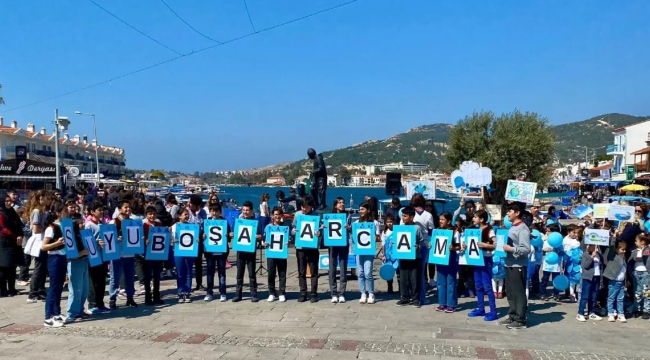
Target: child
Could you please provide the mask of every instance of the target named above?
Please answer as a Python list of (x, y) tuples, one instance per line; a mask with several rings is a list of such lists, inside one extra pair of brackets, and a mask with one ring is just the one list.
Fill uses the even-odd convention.
[[(458, 301), (457, 290), (457, 276), (459, 259), (457, 252), (461, 249), (460, 232), (454, 231), (453, 241), (450, 245), (450, 256), (448, 265), (437, 265), (438, 272), (437, 281), (438, 295), (439, 305), (436, 309), (436, 311), (448, 313), (453, 313), (457, 306)], [(452, 213), (445, 212), (440, 215), (439, 222), (440, 229), (455, 230), (451, 225), (452, 217)]]
[[(544, 256), (543, 247), (543, 239), (541, 223), (536, 223), (532, 225), (539, 231), (534, 233), (539, 236), (542, 241), (542, 246), (533, 246), (531, 253), (531, 264), (528, 276), (531, 288), (530, 296), (539, 296), (540, 282), (540, 277), (539, 275), (543, 260)], [(501, 299), (503, 297), (500, 293), (497, 298)], [(531, 231), (531, 243), (533, 239)]]
[[(204, 301), (212, 301), (213, 296), (215, 269), (217, 273), (219, 282), (218, 287), (220, 295), (220, 301), (224, 303), (227, 299), (226, 292), (226, 267), (227, 253), (215, 253), (205, 252), (207, 271), (207, 286)], [(222, 206), (217, 202), (209, 206), (210, 220), (226, 220), (222, 215)], [(228, 234), (230, 233), (229, 226), (224, 233)], [(225, 235), (226, 237), (225, 241), (227, 241), (227, 235)]]
[[(361, 296), (359, 301), (362, 305), (366, 303), (371, 304), (375, 303), (373, 270), (374, 262), (374, 255), (357, 255), (356, 258), (357, 263), (358, 279)], [(372, 215), (370, 203), (365, 202), (359, 206), (360, 217), (356, 222), (375, 222), (375, 236), (370, 236), (370, 241), (377, 241), (380, 237), (380, 233), (379, 224)], [(365, 294), (367, 290), (368, 295)]]
[(541, 300), (548, 300), (552, 299), (559, 300), (559, 293), (557, 289), (553, 288), (553, 297), (547, 297), (547, 292), (546, 291), (549, 280), (552, 280), (559, 276), (561, 271), (562, 258), (560, 250), (552, 248), (548, 242), (548, 238), (551, 233), (558, 232), (559, 234), (559, 227), (555, 224), (547, 225), (547, 231), (546, 238), (544, 241), (542, 249), (543, 253), (555, 252), (558, 256), (560, 260), (557, 264), (548, 264), (546, 255), (543, 259), (541, 267), (543, 273), (539, 290)]
[[(484, 266), (474, 266), (474, 281), (476, 290), (477, 302), (477, 308), (471, 311), (468, 315), (470, 317), (476, 317), (483, 316), (485, 321), (493, 321), (497, 319), (495, 295), (492, 291), (492, 286), (491, 282), (492, 278), (493, 258), (493, 251), (496, 247), (496, 236), (494, 231), (488, 223), (488, 213), (484, 210), (479, 210), (474, 213), (473, 220), (474, 225), (478, 225), (481, 231), (482, 236), (481, 241), (477, 244), (483, 253), (484, 262)], [(484, 306), (484, 295), (488, 297), (490, 312), (486, 314)], [(465, 250), (466, 244), (462, 244), (462, 249)]]
[[(147, 260), (145, 257), (143, 265), (145, 296), (145, 304), (150, 306), (157, 305), (164, 305), (164, 301), (161, 299), (160, 288), (160, 279), (162, 271), (162, 261), (152, 260)], [(145, 219), (143, 222), (143, 228), (145, 243), (148, 247), (149, 241), (149, 232), (151, 227), (159, 227), (163, 225), (156, 220), (157, 212), (153, 206), (149, 206), (145, 208)], [(153, 292), (151, 284), (153, 280)]]
[[(109, 304), (109, 308), (113, 310), (117, 308), (116, 301), (119, 290), (120, 275), (124, 274), (125, 287), (127, 298), (126, 305), (130, 307), (138, 307), (133, 298), (135, 293), (134, 284), (135, 270), (134, 259), (134, 255), (123, 255), (120, 259), (111, 261), (110, 268), (110, 278), (109, 293), (110, 299)], [(130, 202), (127, 200), (122, 200), (118, 207), (119, 215), (109, 223), (116, 225), (118, 237), (118, 242), (123, 242), (122, 225), (122, 221), (131, 218)]]
[[(574, 249), (580, 248), (581, 242), (580, 231), (580, 227), (574, 224), (570, 224), (567, 228), (568, 234), (563, 240), (563, 249), (565, 254), (570, 253)], [(577, 284), (573, 284), (569, 286), (569, 294), (570, 302), (577, 302), (576, 290)], [(565, 266), (564, 271), (564, 275), (568, 277), (569, 275), (568, 271), (570, 263), (569, 260)]]
[[(625, 290), (626, 268), (625, 254), (627, 246), (625, 242), (619, 242), (616, 246), (616, 256), (610, 261), (608, 263), (603, 274), (604, 277), (608, 279), (608, 299), (607, 303), (608, 313), (608, 322), (614, 322), (618, 316), (619, 322), (626, 323), (627, 321), (624, 314), (624, 302)], [(616, 311), (614, 307), (616, 304)]]
[[(461, 298), (470, 297), (474, 297), (474, 291), (475, 287), (474, 282), (474, 271), (473, 266), (463, 265), (459, 264), (458, 279), (457, 293)], [(452, 219), (452, 226), (456, 227), (457, 236), (461, 244), (464, 236), (465, 229), (469, 226), (469, 222), (461, 218), (457, 218), (455, 224)]]
[[(272, 302), (277, 299), (281, 302), (286, 302), (286, 281), (287, 259), (267, 258), (269, 296), (267, 301)], [(283, 211), (281, 207), (277, 206), (272, 209), (272, 223), (266, 226), (283, 226)], [(279, 298), (275, 286), (276, 272), (279, 276)], [(270, 239), (266, 239), (266, 228), (264, 234), (264, 242), (262, 243), (263, 247), (268, 247)]]
[[(419, 299), (420, 289), (420, 281), (422, 274), (422, 268), (420, 258), (420, 248), (425, 245), (425, 240), (420, 226), (415, 226), (415, 247), (416, 259), (412, 260), (400, 260), (400, 284), (401, 300), (396, 303), (397, 306), (404, 306), (411, 304), (413, 307), (420, 308), (421, 304)], [(415, 213), (415, 208), (408, 206), (402, 209), (402, 225), (416, 225), (414, 221)]]
[[(111, 310), (104, 305), (104, 296), (106, 285), (106, 281), (105, 279), (108, 272), (108, 263), (102, 261), (102, 264), (94, 267), (90, 267), (89, 270), (90, 285), (88, 295), (88, 303), (90, 314), (96, 314), (102, 312), (107, 312)], [(104, 213), (104, 206), (101, 202), (97, 201), (85, 207), (89, 213), (89, 217), (85, 224), (85, 229), (91, 230), (95, 239), (100, 239), (100, 224), (103, 219)], [(101, 248), (103, 241), (99, 240), (98, 242)]]
[(581, 272), (581, 295), (578, 312), (576, 319), (581, 322), (587, 321), (584, 315), (585, 305), (587, 306), (588, 314), (588, 318), (591, 320), (602, 320), (602, 318), (595, 313), (595, 305), (600, 285), (600, 280), (602, 272), (603, 257), (598, 250), (596, 245), (590, 244), (582, 255), (581, 262), (582, 271)]
[(646, 320), (650, 318), (650, 297), (648, 297), (646, 293), (650, 288), (650, 277), (646, 263), (650, 257), (650, 247), (648, 247), (649, 238), (646, 235), (640, 234), (636, 236), (635, 242), (636, 248), (631, 253), (629, 261), (632, 262), (633, 270), (633, 285), (636, 301), (634, 306), (638, 308), (638, 312), (642, 313), (642, 318)]
[(75, 321), (77, 319), (85, 319), (87, 316), (84, 311), (84, 305), (88, 297), (89, 279), (88, 273), (89, 269), (87, 256), (88, 251), (83, 244), (80, 233), (80, 223), (76, 219), (73, 223), (74, 229), (74, 239), (79, 253), (78, 257), (68, 260), (67, 269), (67, 273), (69, 278), (68, 285), (68, 303), (66, 323)]
[[(381, 235), (381, 247), (377, 255), (378, 258), (384, 263), (388, 261), (392, 264), (396, 260), (391, 260), (391, 250), (392, 248), (390, 244), (389, 239), (392, 235), (394, 223), (394, 218), (391, 216), (387, 216), (384, 221), (384, 229)], [(393, 284), (393, 279), (387, 281), (388, 293), (393, 295), (394, 291)]]
[(50, 279), (50, 283), (45, 304), (45, 316), (44, 327), (60, 327), (64, 326), (64, 320), (61, 314), (61, 309), (60, 305), (67, 268), (67, 262), (65, 252), (65, 244), (62, 231), (60, 227), (60, 219), (63, 215), (65, 208), (63, 204), (58, 203), (53, 206), (44, 223), (45, 229), (41, 250), (48, 253), (48, 270)]
[[(248, 271), (249, 278), (250, 292), (251, 296), (250, 300), (255, 303), (259, 301), (257, 294), (257, 286), (255, 266), (256, 264), (256, 252), (244, 252), (238, 251), (237, 254), (236, 297), (231, 301), (238, 302), (242, 300), (243, 281), (243, 277), (246, 270)], [(242, 212), (240, 216), (241, 219), (255, 220), (255, 216), (252, 202), (248, 201), (245, 201), (242, 206)], [(260, 242), (262, 230), (258, 224), (256, 238), (256, 242)], [(231, 233), (231, 238), (236, 235)]]
[[(192, 300), (190, 296), (192, 279), (192, 266), (194, 262), (194, 257), (189, 257), (175, 256), (174, 259), (176, 265), (177, 275), (177, 285), (178, 303), (191, 303)], [(177, 225), (180, 223), (185, 224), (189, 224), (190, 215), (190, 211), (188, 208), (184, 208), (178, 211), (179, 221), (180, 222), (173, 225), (171, 229), (172, 241), (172, 246), (179, 240), (177, 237)]]
[[(297, 302), (307, 302), (307, 291), (306, 270), (308, 266), (311, 274), (317, 274), (318, 270), (319, 249), (296, 248), (296, 255), (298, 268), (299, 288), (301, 294)], [(319, 215), (315, 210), (314, 199), (309, 195), (305, 195), (300, 206), (301, 210), (295, 214), (292, 227), (291, 234), (292, 236), (296, 236), (297, 231), (296, 229), (298, 217), (303, 214), (306, 215)], [(318, 276), (311, 276), (310, 302), (313, 303), (318, 302)], [(321, 236), (320, 230), (313, 234), (317, 237)]]
[[(348, 238), (345, 246), (333, 246), (329, 247), (329, 270), (328, 274), (329, 278), (330, 290), (332, 298), (331, 303), (346, 303), (345, 295), (347, 284), (347, 275), (348, 261), (350, 249), (350, 232), (351, 228), (350, 223), (350, 217), (346, 216), (346, 227), (348, 234)], [(332, 213), (346, 213), (345, 206), (345, 200), (341, 197), (337, 197), (334, 201), (332, 209)], [(340, 287), (337, 286), (337, 271), (340, 273)], [(337, 270), (337, 266), (341, 270)]]

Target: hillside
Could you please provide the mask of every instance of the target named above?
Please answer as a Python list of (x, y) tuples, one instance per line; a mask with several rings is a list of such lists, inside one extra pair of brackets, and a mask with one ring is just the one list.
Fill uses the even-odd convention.
[[(351, 170), (359, 165), (384, 164), (394, 162), (409, 162), (428, 164), (432, 170), (449, 170), (445, 155), (449, 134), (453, 124), (433, 124), (418, 127), (384, 140), (372, 140), (344, 148), (322, 153), (329, 169), (338, 169), (341, 165)], [(585, 146), (589, 147), (589, 159), (595, 154), (605, 154), (605, 147), (613, 142), (613, 129), (648, 119), (649, 117), (640, 117), (622, 114), (606, 114), (582, 121), (553, 126), (552, 128), (557, 140), (556, 154), (560, 163), (584, 160)], [(300, 166), (308, 166), (308, 162), (302, 160), (284, 166), (282, 173), (300, 173)]]

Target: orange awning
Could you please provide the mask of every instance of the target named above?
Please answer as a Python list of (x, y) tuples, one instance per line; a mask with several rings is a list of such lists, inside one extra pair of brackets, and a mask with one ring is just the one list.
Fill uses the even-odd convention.
[(650, 153), (650, 147), (648, 147), (632, 152), (631, 155), (640, 155)]

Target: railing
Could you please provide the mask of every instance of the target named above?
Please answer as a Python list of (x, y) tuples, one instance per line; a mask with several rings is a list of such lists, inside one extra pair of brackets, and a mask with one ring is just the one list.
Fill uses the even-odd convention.
[(606, 151), (607, 153), (616, 152), (623, 152), (625, 149), (625, 145), (617, 144), (607, 145)]

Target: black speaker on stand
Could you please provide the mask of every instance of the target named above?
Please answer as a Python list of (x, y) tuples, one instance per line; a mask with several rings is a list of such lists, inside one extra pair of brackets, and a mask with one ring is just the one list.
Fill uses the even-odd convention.
[(386, 186), (385, 184), (386, 195), (395, 197), (400, 195), (402, 188), (401, 177), (402, 173), (392, 172), (388, 172), (386, 175)]

